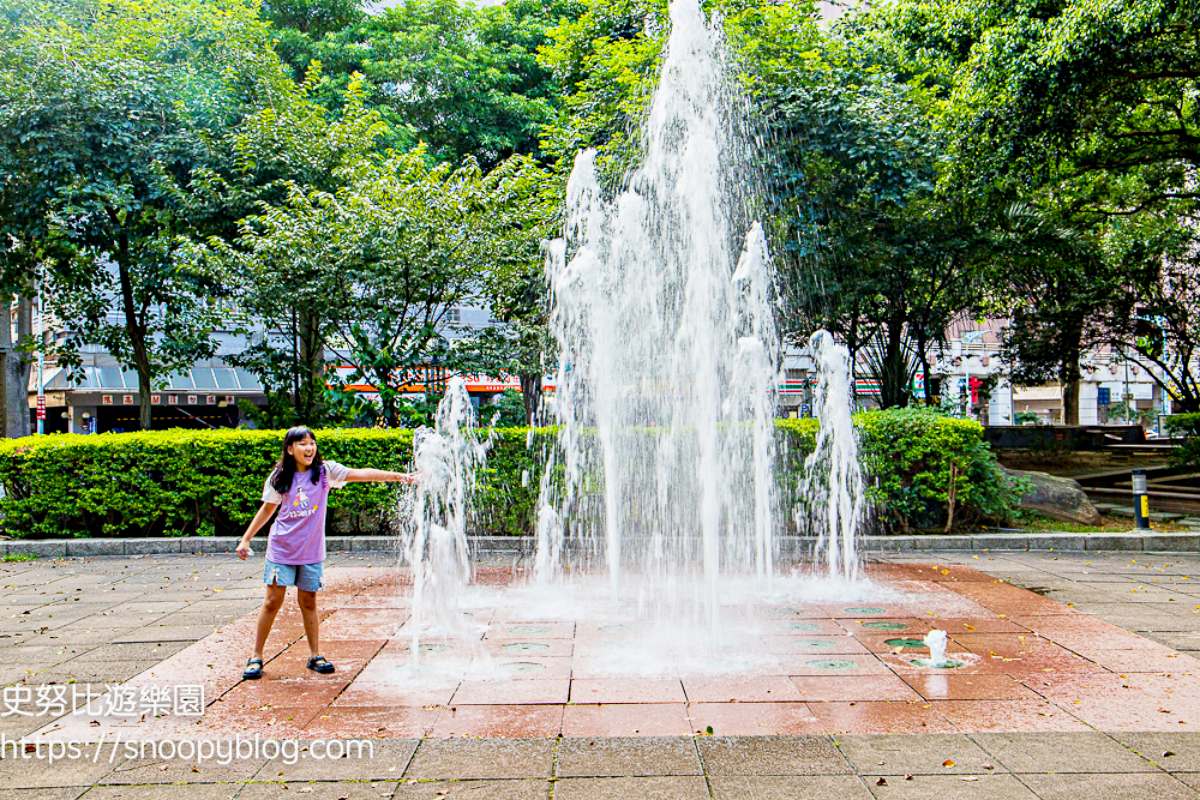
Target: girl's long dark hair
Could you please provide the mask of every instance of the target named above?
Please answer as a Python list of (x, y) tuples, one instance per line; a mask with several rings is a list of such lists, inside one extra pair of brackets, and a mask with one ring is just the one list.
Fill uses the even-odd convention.
[[(272, 486), (279, 494), (284, 494), (290, 490), (293, 478), (297, 471), (296, 459), (287, 451), (290, 447), (302, 441), (306, 438), (312, 438), (315, 444), (316, 438), (312, 431), (305, 426), (297, 426), (291, 428), (286, 432), (280, 457), (276, 464), (270, 480)], [(310, 473), (313, 484), (319, 484), (322, 465), (322, 457), (319, 447), (310, 466)]]

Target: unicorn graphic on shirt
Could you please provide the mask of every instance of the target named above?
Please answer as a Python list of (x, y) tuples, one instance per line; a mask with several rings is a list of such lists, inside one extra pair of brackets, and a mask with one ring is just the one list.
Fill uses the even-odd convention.
[(318, 511), (318, 507), (316, 504), (312, 504), (309, 496), (304, 490), (303, 486), (297, 486), (295, 492), (290, 508), (284, 517), (286, 519), (298, 519), (310, 516)]

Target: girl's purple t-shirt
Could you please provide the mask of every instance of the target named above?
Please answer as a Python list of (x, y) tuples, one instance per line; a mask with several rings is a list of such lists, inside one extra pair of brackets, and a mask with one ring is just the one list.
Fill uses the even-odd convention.
[(282, 495), (272, 487), (269, 477), (264, 486), (262, 502), (279, 503), (279, 509), (269, 532), (266, 558), (274, 563), (289, 565), (315, 564), (325, 560), (325, 522), (329, 490), (345, 485), (348, 469), (336, 462), (324, 461), (319, 481), (314, 484), (309, 471), (295, 473), (288, 491)]

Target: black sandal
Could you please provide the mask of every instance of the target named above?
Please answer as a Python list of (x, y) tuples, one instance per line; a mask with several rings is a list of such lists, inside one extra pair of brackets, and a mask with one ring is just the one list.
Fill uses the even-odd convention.
[(255, 680), (261, 678), (263, 674), (263, 659), (259, 658), (252, 658), (247, 661), (247, 665), (243, 672), (243, 678), (247, 680)]
[(307, 668), (321, 674), (327, 674), (335, 672), (335, 668), (333, 664), (328, 661), (324, 656), (319, 655), (310, 657), (307, 663)]

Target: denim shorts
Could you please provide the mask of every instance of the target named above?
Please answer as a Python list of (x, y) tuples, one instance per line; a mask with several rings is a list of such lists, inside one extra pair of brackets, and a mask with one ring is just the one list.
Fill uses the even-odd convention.
[(278, 564), (268, 559), (264, 563), (263, 582), (268, 585), (294, 586), (299, 590), (315, 592), (323, 588), (323, 562), (300, 565)]

